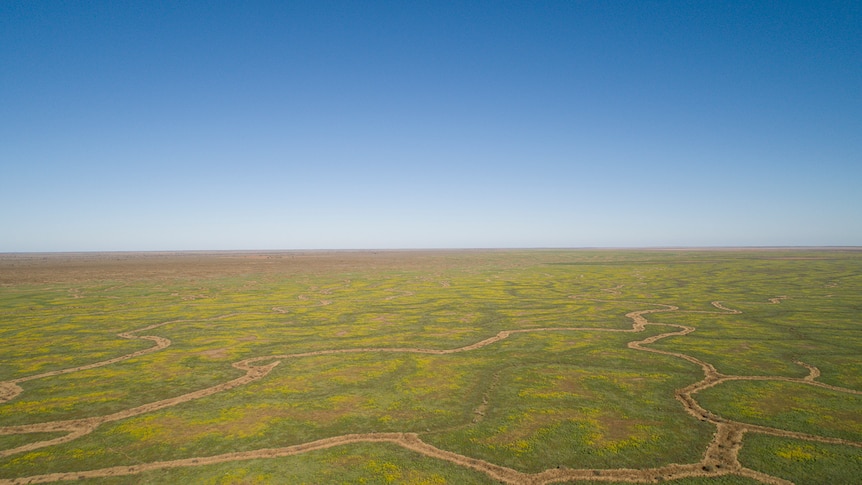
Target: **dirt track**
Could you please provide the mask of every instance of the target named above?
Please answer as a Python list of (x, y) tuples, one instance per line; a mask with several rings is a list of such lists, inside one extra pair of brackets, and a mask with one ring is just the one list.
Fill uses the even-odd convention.
[[(662, 312), (680, 312), (675, 305), (659, 305), (663, 307), (630, 312), (626, 315), (632, 322), (632, 329), (610, 329), (575, 327), (558, 327), (506, 330), (473, 344), (452, 349), (394, 348), (366, 348), (342, 349), (257, 357), (236, 362), (232, 366), (246, 372), (244, 376), (204, 389), (99, 417), (16, 426), (0, 427), (0, 435), (46, 432), (67, 432), (64, 436), (0, 451), (0, 457), (7, 456), (71, 441), (88, 434), (104, 423), (116, 421), (166, 408), (228, 390), (264, 378), (283, 360), (319, 355), (350, 353), (415, 353), (440, 355), (471, 351), (496, 343), (518, 333), (561, 331), (643, 332), (647, 325), (661, 325), (675, 330), (627, 343), (631, 349), (673, 356), (700, 366), (705, 374), (702, 380), (676, 391), (675, 396), (690, 416), (716, 425), (716, 431), (701, 460), (691, 464), (671, 464), (649, 469), (551, 469), (535, 474), (527, 474), (488, 462), (437, 448), (424, 442), (415, 433), (371, 433), (343, 435), (291, 446), (151, 463), (66, 473), (59, 473), (0, 480), (0, 484), (42, 483), (83, 478), (131, 475), (151, 470), (196, 466), (235, 461), (288, 456), (358, 442), (386, 442), (398, 445), (426, 456), (443, 460), (479, 471), (494, 479), (511, 484), (545, 484), (571, 480), (616, 481), (649, 483), (692, 476), (714, 476), (730, 474), (752, 478), (768, 484), (787, 484), (791, 482), (742, 467), (737, 458), (745, 433), (752, 432), (819, 442), (862, 447), (862, 443), (795, 432), (738, 422), (723, 418), (701, 407), (693, 397), (697, 392), (730, 380), (766, 380), (799, 383), (858, 395), (862, 392), (816, 382), (821, 372), (815, 367), (801, 362), (795, 362), (809, 370), (809, 375), (803, 378), (772, 376), (736, 376), (720, 374), (711, 364), (685, 354), (655, 349), (645, 346), (670, 336), (684, 336), (696, 330), (691, 326), (648, 322), (645, 315)], [(186, 320), (176, 320), (152, 325), (134, 331), (118, 334), (123, 338), (151, 340), (155, 343), (153, 347), (111, 359), (77, 367), (33, 375), (0, 383), (0, 403), (13, 399), (22, 392), (19, 383), (104, 366), (163, 349), (171, 344), (170, 340), (156, 336), (137, 336), (138, 333)], [(712, 302), (719, 312), (685, 311), (691, 313), (738, 314), (742, 312)], [(784, 296), (768, 300), (773, 304), (779, 304)], [(209, 320), (224, 318), (232, 315), (223, 315)]]
[[(65, 374), (102, 367), (134, 358), (161, 350), (171, 345), (171, 341), (167, 338), (156, 336), (139, 336), (135, 334), (164, 326), (169, 324), (187, 322), (192, 321), (180, 319), (155, 324), (136, 330), (117, 334), (120, 338), (147, 340), (152, 341), (156, 344), (152, 347), (114, 358), (85, 365), (37, 374), (7, 381), (0, 382), (0, 405), (14, 398), (23, 391), (17, 384), (37, 379)], [(236, 312), (211, 318), (195, 320), (193, 321), (212, 321), (238, 315)]]

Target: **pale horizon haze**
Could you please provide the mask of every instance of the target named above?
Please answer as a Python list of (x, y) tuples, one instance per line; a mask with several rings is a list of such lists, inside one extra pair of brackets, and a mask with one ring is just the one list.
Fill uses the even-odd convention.
[(603, 1), (473, 2), (81, 2), (5, 1), (0, 12), (0, 252), (587, 247), (862, 246), (862, 2), (607, 2)]

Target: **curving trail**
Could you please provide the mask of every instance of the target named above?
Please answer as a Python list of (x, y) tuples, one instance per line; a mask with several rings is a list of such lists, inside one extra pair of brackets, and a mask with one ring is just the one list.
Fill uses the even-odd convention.
[(139, 336), (135, 334), (164, 326), (169, 324), (198, 321), (212, 321), (242, 314), (240, 313), (232, 313), (209, 318), (189, 320), (185, 319), (174, 320), (155, 324), (132, 331), (119, 333), (118, 337), (129, 339), (148, 340), (156, 343), (152, 347), (127, 354), (114, 358), (85, 365), (41, 373), (10, 380), (0, 382), (0, 404), (9, 401), (22, 392), (22, 388), (16, 384), (42, 378), (72, 373), (102, 367), (152, 353), (171, 346), (171, 341), (163, 337), (148, 335)]
[(234, 367), (247, 371), (245, 375), (218, 385), (163, 400), (157, 401), (114, 413), (97, 417), (13, 426), (0, 427), (0, 435), (48, 432), (68, 432), (68, 434), (59, 438), (31, 443), (11, 449), (0, 451), (0, 457), (16, 454), (70, 441), (90, 433), (103, 423), (117, 421), (166, 408), (182, 403), (202, 398), (240, 386), (260, 379), (267, 375), (281, 361), (276, 361), (264, 366), (255, 367), (245, 366), (235, 363)]
[(809, 375), (804, 378), (804, 380), (814, 382), (814, 380), (820, 376), (820, 370), (816, 367), (812, 366), (800, 361), (794, 361), (794, 363), (803, 367), (809, 370)]
[[(481, 472), (502, 483), (515, 484), (546, 484), (575, 480), (614, 481), (651, 483), (688, 477), (730, 475), (744, 476), (769, 484), (784, 485), (790, 482), (742, 466), (737, 458), (745, 433), (752, 432), (818, 442), (840, 444), (862, 448), (862, 442), (812, 435), (729, 420), (704, 409), (693, 396), (700, 391), (731, 380), (766, 380), (799, 383), (858, 395), (862, 392), (818, 382), (819, 368), (799, 361), (794, 363), (808, 369), (809, 374), (802, 378), (774, 376), (736, 376), (720, 374), (713, 365), (686, 354), (646, 347), (659, 340), (674, 336), (683, 336), (696, 331), (692, 326), (648, 322), (646, 315), (663, 312), (738, 314), (742, 311), (728, 308), (716, 301), (711, 303), (718, 311), (680, 311), (678, 306), (658, 304), (661, 308), (633, 311), (625, 315), (633, 321), (631, 329), (610, 329), (579, 327), (552, 327), (506, 330), (473, 344), (451, 349), (402, 348), (362, 348), (326, 350), (249, 358), (231, 365), (246, 374), (218, 385), (98, 417), (14, 426), (0, 427), (0, 435), (52, 432), (65, 432), (63, 436), (0, 451), (2, 457), (68, 442), (90, 433), (103, 423), (116, 421), (163, 409), (225, 391), (263, 378), (284, 360), (313, 356), (354, 353), (411, 353), (441, 355), (472, 351), (498, 342), (518, 333), (562, 331), (641, 332), (649, 325), (661, 325), (674, 330), (627, 343), (628, 348), (675, 357), (699, 366), (704, 372), (703, 379), (675, 392), (675, 397), (689, 415), (716, 426), (716, 431), (701, 460), (690, 464), (673, 464), (647, 469), (552, 469), (530, 474), (435, 447), (423, 441), (414, 433), (368, 433), (343, 435), (290, 446), (109, 468), (7, 479), (0, 479), (0, 484), (44, 483), (68, 480), (138, 474), (146, 471), (288, 456), (359, 442), (382, 442), (391, 443), (429, 457), (443, 460)], [(172, 343), (164, 337), (135, 334), (167, 325), (191, 320), (173, 320), (118, 334), (122, 338), (150, 340), (156, 343), (153, 347), (118, 357), (81, 366), (38, 374), (0, 383), (0, 403), (12, 399), (23, 391), (17, 383), (105, 366), (166, 348)], [(488, 403), (486, 393), (476, 412), (476, 421), (481, 420)], [(786, 296), (769, 299), (771, 304), (779, 304)], [(203, 320), (216, 320), (238, 314), (229, 314)]]

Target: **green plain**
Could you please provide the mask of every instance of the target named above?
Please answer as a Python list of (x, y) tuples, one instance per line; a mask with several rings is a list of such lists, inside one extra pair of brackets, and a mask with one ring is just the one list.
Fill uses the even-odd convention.
[[(655, 324), (638, 333), (611, 331), (632, 329), (627, 313), (676, 305), (680, 310), (645, 314), (650, 323), (692, 326), (695, 333), (661, 339), (647, 347), (694, 356), (727, 375), (803, 378), (809, 373), (797, 360), (821, 370), (818, 381), (849, 390), (862, 391), (862, 250), (776, 250), (673, 251), (550, 250), (375, 253), (270, 253), (264, 259), (245, 254), (200, 257), (202, 270), (170, 270), (153, 255), (149, 272), (140, 264), (90, 270), (64, 267), (53, 277), (10, 277), (26, 273), (22, 257), (0, 256), (0, 311), (0, 382), (92, 363), (152, 347), (152, 341), (120, 338), (117, 334), (166, 323), (136, 334), (170, 338), (170, 347), (109, 365), (20, 383), (23, 393), (0, 406), (0, 427), (101, 416), (213, 386), (244, 375), (230, 364), (248, 358), (340, 349), (405, 348), (448, 350), (470, 345), (509, 330), (569, 327), (580, 329), (520, 333), (474, 350), (448, 354), (362, 352), (285, 358), (263, 379), (164, 409), (105, 424), (71, 442), (0, 458), (0, 479), (105, 468), (295, 445), (350, 433), (411, 432), (435, 447), (529, 473), (555, 468), (645, 468), (700, 460), (716, 428), (686, 414), (673, 392), (703, 378), (701, 367), (677, 357), (629, 349), (625, 344), (675, 329)], [(90, 483), (494, 483), (484, 474), (390, 444), (357, 443), (286, 457), (152, 471), (136, 475), (86, 480)], [(725, 419), (862, 443), (862, 396), (793, 382), (729, 381), (694, 395), (701, 405)], [(746, 433), (739, 459), (743, 466), (797, 483), (851, 483), (862, 474), (862, 448)], [(755, 483), (736, 475), (668, 481), (675, 484)], [(0, 435), (0, 448), (8, 449), (45, 439), (46, 435)], [(714, 301), (742, 313), (731, 314), (712, 305)], [(36, 268), (46, 275), (50, 262)]]

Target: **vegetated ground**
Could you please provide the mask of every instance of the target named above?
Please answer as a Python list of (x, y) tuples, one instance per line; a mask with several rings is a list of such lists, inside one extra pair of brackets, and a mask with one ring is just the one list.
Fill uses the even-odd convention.
[(594, 250), (206, 253), (0, 254), (0, 484), (52, 482), (79, 479), (92, 483), (610, 483), (667, 481), (676, 484), (770, 483), (857, 483), (862, 472), (862, 250), (776, 250), (618, 251)]

